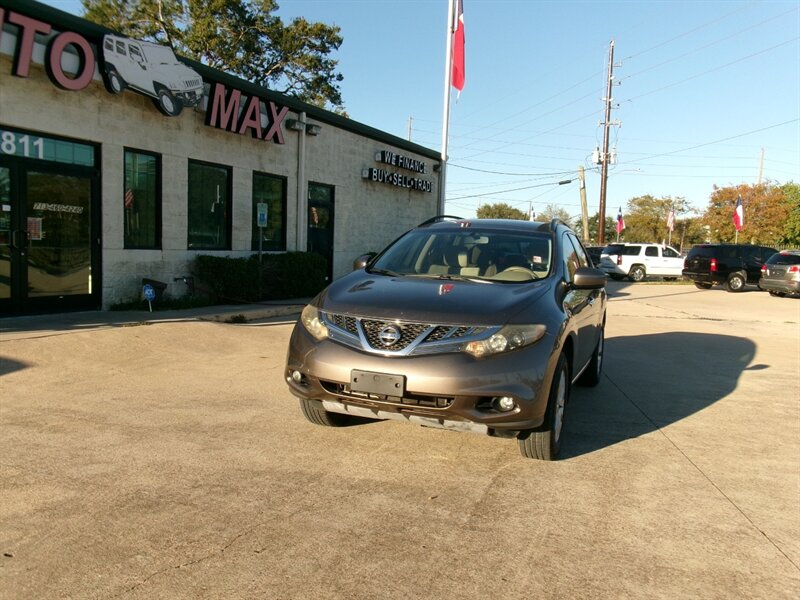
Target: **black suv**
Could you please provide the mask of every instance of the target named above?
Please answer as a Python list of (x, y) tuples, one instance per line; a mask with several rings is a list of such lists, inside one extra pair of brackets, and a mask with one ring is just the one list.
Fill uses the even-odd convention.
[(576, 234), (557, 219), (549, 223), (505, 220), (458, 219), (438, 217), (404, 234), (376, 257), (361, 257), (363, 267), (333, 282), (303, 310), (289, 343), (285, 379), (308, 421), (322, 426), (341, 426), (356, 418), (393, 419), (428, 426), (518, 439), (520, 452), (527, 458), (554, 459), (559, 451), (565, 407), (573, 381), (596, 386), (602, 370), (606, 308), (605, 274), (593, 267)]
[(685, 259), (682, 274), (685, 278), (692, 280), (697, 288), (704, 289), (709, 289), (715, 284), (724, 284), (728, 292), (737, 292), (742, 290), (746, 283), (757, 285), (761, 274), (761, 267), (768, 258), (777, 252), (775, 248), (754, 245), (714, 244), (700, 244), (692, 248)]

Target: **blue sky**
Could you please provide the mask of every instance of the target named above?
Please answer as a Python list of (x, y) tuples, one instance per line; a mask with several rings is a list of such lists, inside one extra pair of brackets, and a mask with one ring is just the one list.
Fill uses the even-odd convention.
[[(800, 183), (800, 1), (631, 1), (605, 2), (510, 0), (463, 0), (466, 37), (466, 86), (457, 102), (454, 94), (451, 104), (446, 213), (470, 217), (482, 203), (506, 202), (524, 211), (555, 205), (578, 217), (580, 210), (578, 183), (556, 185), (559, 180), (575, 179), (579, 164), (585, 167), (590, 215), (598, 211), (600, 183), (599, 168), (591, 162), (592, 149), (601, 145), (609, 44), (614, 39), (615, 59), (612, 119), (622, 123), (610, 131), (618, 162), (609, 168), (607, 214), (611, 216), (632, 197), (648, 194), (658, 197), (686, 198), (696, 209), (704, 209), (714, 188), (759, 181)], [(282, 0), (278, 14), (286, 21), (297, 16), (340, 26), (344, 42), (337, 53), (345, 107), (352, 119), (407, 139), (439, 151), (441, 147), (447, 0)], [(47, 3), (81, 15), (79, 0), (51, 0)]]

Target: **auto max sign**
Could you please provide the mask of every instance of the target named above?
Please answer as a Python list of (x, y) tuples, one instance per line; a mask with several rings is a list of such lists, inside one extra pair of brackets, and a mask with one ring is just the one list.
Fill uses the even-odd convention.
[[(388, 184), (413, 190), (432, 193), (432, 182), (428, 180), (395, 172), (379, 167), (370, 167), (362, 170), (362, 178), (371, 181)], [(388, 150), (376, 152), (375, 157), (376, 162), (400, 168), (420, 174), (427, 173), (425, 162)]]
[[(122, 36), (104, 35), (98, 46), (102, 51), (101, 57), (96, 56), (92, 44), (84, 37), (76, 32), (66, 31), (54, 34), (51, 24), (0, 7), (0, 41), (2, 41), (2, 22), (17, 26), (16, 49), (12, 70), (13, 75), (25, 78), (29, 77), (37, 35), (51, 36), (46, 48), (44, 61), (47, 74), (54, 85), (66, 90), (78, 91), (87, 87), (93, 79), (99, 58), (106, 87), (112, 94), (121, 94), (127, 88), (152, 99), (157, 108), (166, 116), (177, 116), (184, 107), (202, 106), (204, 91), (204, 80), (194, 69), (179, 61), (169, 47)], [(285, 144), (282, 124), (290, 108), (254, 96), (244, 97), (241, 91), (212, 82), (205, 119), (206, 125), (242, 135), (249, 133), (252, 137), (278, 144)], [(63, 65), (65, 55), (74, 64), (66, 70)]]

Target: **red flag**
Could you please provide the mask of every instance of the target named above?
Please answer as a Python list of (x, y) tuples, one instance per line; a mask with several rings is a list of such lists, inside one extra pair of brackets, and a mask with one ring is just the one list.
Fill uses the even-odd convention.
[(622, 213), (620, 208), (618, 213), (616, 226), (616, 230), (618, 234), (622, 232), (625, 228), (625, 224)]
[(737, 232), (743, 228), (744, 222), (744, 213), (742, 201), (741, 196), (739, 196), (736, 203), (735, 210), (733, 214), (732, 218), (735, 228)]
[(456, 16), (452, 38), (452, 55), (451, 78), (451, 85), (461, 92), (463, 90), (465, 82), (465, 40), (464, 31), (463, 0), (456, 0)]

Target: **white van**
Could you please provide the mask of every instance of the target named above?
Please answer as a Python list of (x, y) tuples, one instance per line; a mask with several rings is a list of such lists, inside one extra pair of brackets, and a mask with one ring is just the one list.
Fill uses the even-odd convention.
[(103, 41), (103, 49), (107, 86), (112, 93), (119, 94), (127, 87), (142, 94), (152, 97), (160, 111), (169, 116), (178, 115), (184, 106), (195, 106), (201, 101), (203, 94), (203, 79), (197, 72), (177, 60), (171, 48), (154, 43), (141, 41), (125, 37), (106, 35)]

